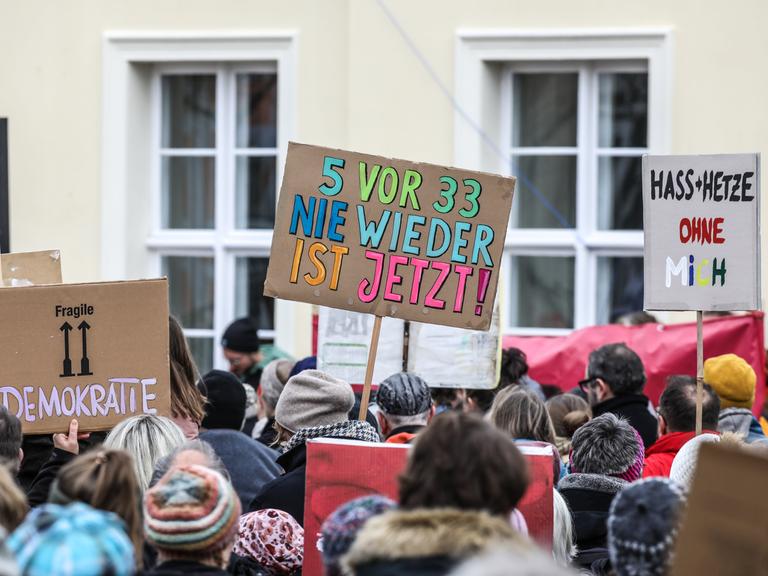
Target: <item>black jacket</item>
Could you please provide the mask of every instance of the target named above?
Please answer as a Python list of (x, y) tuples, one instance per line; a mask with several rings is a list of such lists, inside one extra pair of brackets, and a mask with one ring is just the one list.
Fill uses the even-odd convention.
[(592, 413), (596, 417), (606, 413), (611, 413), (627, 419), (632, 427), (639, 433), (646, 449), (656, 442), (658, 434), (658, 421), (655, 415), (651, 412), (649, 399), (645, 395), (639, 394), (631, 394), (627, 395), (616, 396), (592, 406)]
[(75, 458), (76, 455), (58, 448), (54, 448), (49, 459), (40, 469), (37, 475), (32, 482), (30, 487), (27, 493), (27, 497), (30, 508), (34, 508), (48, 501), (50, 489), (60, 469), (66, 464)]
[[(50, 459), (54, 448), (51, 434), (43, 435), (24, 435), (22, 443), (22, 448), (24, 455), (18, 475), (18, 480), (24, 491), (29, 492), (33, 482), (42, 468)], [(81, 454), (102, 443), (106, 436), (106, 432), (94, 432), (86, 439), (78, 441)]]
[(306, 445), (302, 444), (293, 448), (278, 457), (277, 462), (286, 472), (281, 476), (264, 485), (261, 490), (253, 499), (250, 504), (249, 510), (254, 511), (271, 508), (286, 511), (303, 527), (304, 518), (305, 481), (307, 452)]
[(194, 576), (198, 575), (205, 576), (229, 576), (228, 572), (222, 569), (204, 565), (197, 562), (182, 560), (170, 560), (162, 563), (150, 570), (140, 573), (146, 576)]

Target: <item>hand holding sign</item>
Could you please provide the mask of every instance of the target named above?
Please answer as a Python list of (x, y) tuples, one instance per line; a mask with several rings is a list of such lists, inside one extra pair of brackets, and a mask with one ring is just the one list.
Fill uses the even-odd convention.
[(76, 455), (79, 454), (79, 445), (78, 440), (86, 439), (90, 437), (90, 433), (78, 434), (79, 425), (77, 419), (71, 419), (69, 426), (68, 434), (59, 433), (53, 435), (53, 439), (54, 447), (59, 449)]

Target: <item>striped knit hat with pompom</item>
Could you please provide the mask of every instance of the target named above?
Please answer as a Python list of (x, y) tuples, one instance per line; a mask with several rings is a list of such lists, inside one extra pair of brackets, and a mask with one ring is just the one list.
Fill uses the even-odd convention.
[(148, 541), (159, 550), (204, 553), (218, 551), (233, 542), (241, 509), (239, 499), (230, 483), (219, 472), (197, 465), (173, 467), (156, 485), (145, 494), (144, 504), (145, 512), (145, 533)]

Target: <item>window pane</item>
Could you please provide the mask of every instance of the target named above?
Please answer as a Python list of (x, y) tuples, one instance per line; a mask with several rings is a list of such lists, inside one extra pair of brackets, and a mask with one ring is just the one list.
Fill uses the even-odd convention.
[(171, 313), (178, 318), (184, 328), (191, 329), (213, 329), (214, 283), (214, 259), (210, 257), (164, 256), (162, 260), (162, 274), (168, 278), (169, 284), (169, 302)]
[(646, 73), (605, 73), (599, 75), (599, 147), (647, 147), (647, 125), (648, 85)]
[(578, 73), (559, 73), (557, 74), (514, 74), (514, 90), (513, 147), (535, 146), (577, 146), (577, 107)]
[(213, 228), (215, 215), (215, 159), (211, 157), (173, 157), (162, 157), (162, 187), (163, 203), (162, 224), (164, 228), (188, 229)]
[(511, 273), (511, 325), (518, 327), (566, 328), (572, 328), (574, 324), (574, 257), (514, 256), (512, 260)]
[(166, 148), (215, 148), (216, 75), (167, 75), (162, 77), (162, 146)]
[(213, 352), (214, 344), (212, 338), (202, 338), (196, 337), (192, 338), (188, 337), (187, 339), (196, 364), (201, 375), (203, 375), (210, 371), (213, 367)]
[[(553, 209), (567, 222), (569, 227), (575, 227), (576, 209), (576, 156), (521, 156), (516, 158), (513, 167), (513, 175), (518, 176), (513, 207), (513, 224), (521, 228), (563, 228), (563, 223), (552, 213)], [(531, 183), (546, 200), (538, 197), (531, 188)]]
[(276, 170), (276, 160), (275, 156), (261, 157), (251, 157), (239, 156), (236, 160), (236, 224), (238, 228), (273, 228), (275, 220)]
[(249, 316), (253, 319), (260, 330), (274, 330), (274, 298), (263, 296), (263, 290), (269, 258), (239, 257), (236, 260), (236, 275), (235, 304), (237, 317)]
[(643, 257), (599, 257), (598, 263), (597, 314), (597, 324), (604, 324), (615, 321), (622, 315), (643, 310)]
[(237, 79), (237, 133), (236, 144), (238, 148), (276, 147), (277, 135), (277, 74), (238, 74)]
[(598, 161), (598, 190), (599, 194), (598, 219), (598, 225), (600, 229), (638, 230), (643, 228), (642, 205), (642, 162), (640, 157), (600, 157)]

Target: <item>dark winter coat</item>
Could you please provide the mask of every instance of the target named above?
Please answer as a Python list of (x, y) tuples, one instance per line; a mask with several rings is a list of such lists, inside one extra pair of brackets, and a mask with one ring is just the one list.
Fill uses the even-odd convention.
[[(22, 448), (24, 455), (18, 475), (18, 480), (25, 492), (29, 491), (33, 482), (44, 465), (50, 460), (54, 449), (52, 435), (27, 435), (23, 436)], [(102, 443), (106, 435), (106, 432), (92, 432), (88, 439), (78, 440), (81, 454)]]
[(268, 447), (272, 447), (275, 442), (277, 438), (277, 432), (274, 428), (275, 418), (270, 416), (267, 421), (258, 438), (256, 438), (258, 441)]
[(32, 482), (28, 492), (27, 497), (30, 508), (36, 507), (48, 501), (50, 489), (60, 469), (66, 464), (75, 458), (75, 454), (62, 450), (58, 448), (54, 448), (48, 461), (43, 465), (35, 478)]
[(558, 490), (566, 501), (572, 513), (578, 554), (574, 561), (576, 565), (587, 568), (597, 560), (608, 557), (607, 546), (607, 522), (611, 503), (618, 492), (628, 485), (627, 481), (613, 477), (594, 474), (584, 474), (576, 473), (565, 476), (558, 485)]
[(629, 424), (638, 432), (643, 441), (645, 450), (655, 443), (658, 435), (658, 421), (655, 415), (651, 410), (649, 399), (643, 394), (630, 394), (628, 395), (616, 396), (592, 406), (593, 417), (596, 417), (605, 413), (611, 413), (628, 420)]
[(414, 509), (389, 512), (371, 519), (364, 525), (344, 561), (355, 576), (442, 576), (448, 574), (461, 562), (495, 546), (527, 547), (531, 546), (503, 520), (481, 512), (452, 509)]
[(171, 560), (162, 563), (150, 570), (140, 573), (147, 576), (229, 576), (228, 572), (222, 569), (204, 565), (197, 562), (182, 560)]
[(198, 438), (210, 444), (225, 466), (230, 476), (232, 484), (241, 501), (242, 510), (246, 510), (252, 500), (266, 484), (278, 477), (282, 471), (276, 461), (278, 453), (238, 431), (222, 429), (204, 431)]
[(276, 463), (286, 472), (281, 476), (264, 485), (261, 490), (250, 503), (249, 510), (254, 511), (271, 508), (286, 511), (302, 526), (304, 521), (304, 508), (307, 449), (304, 443), (279, 456)]

